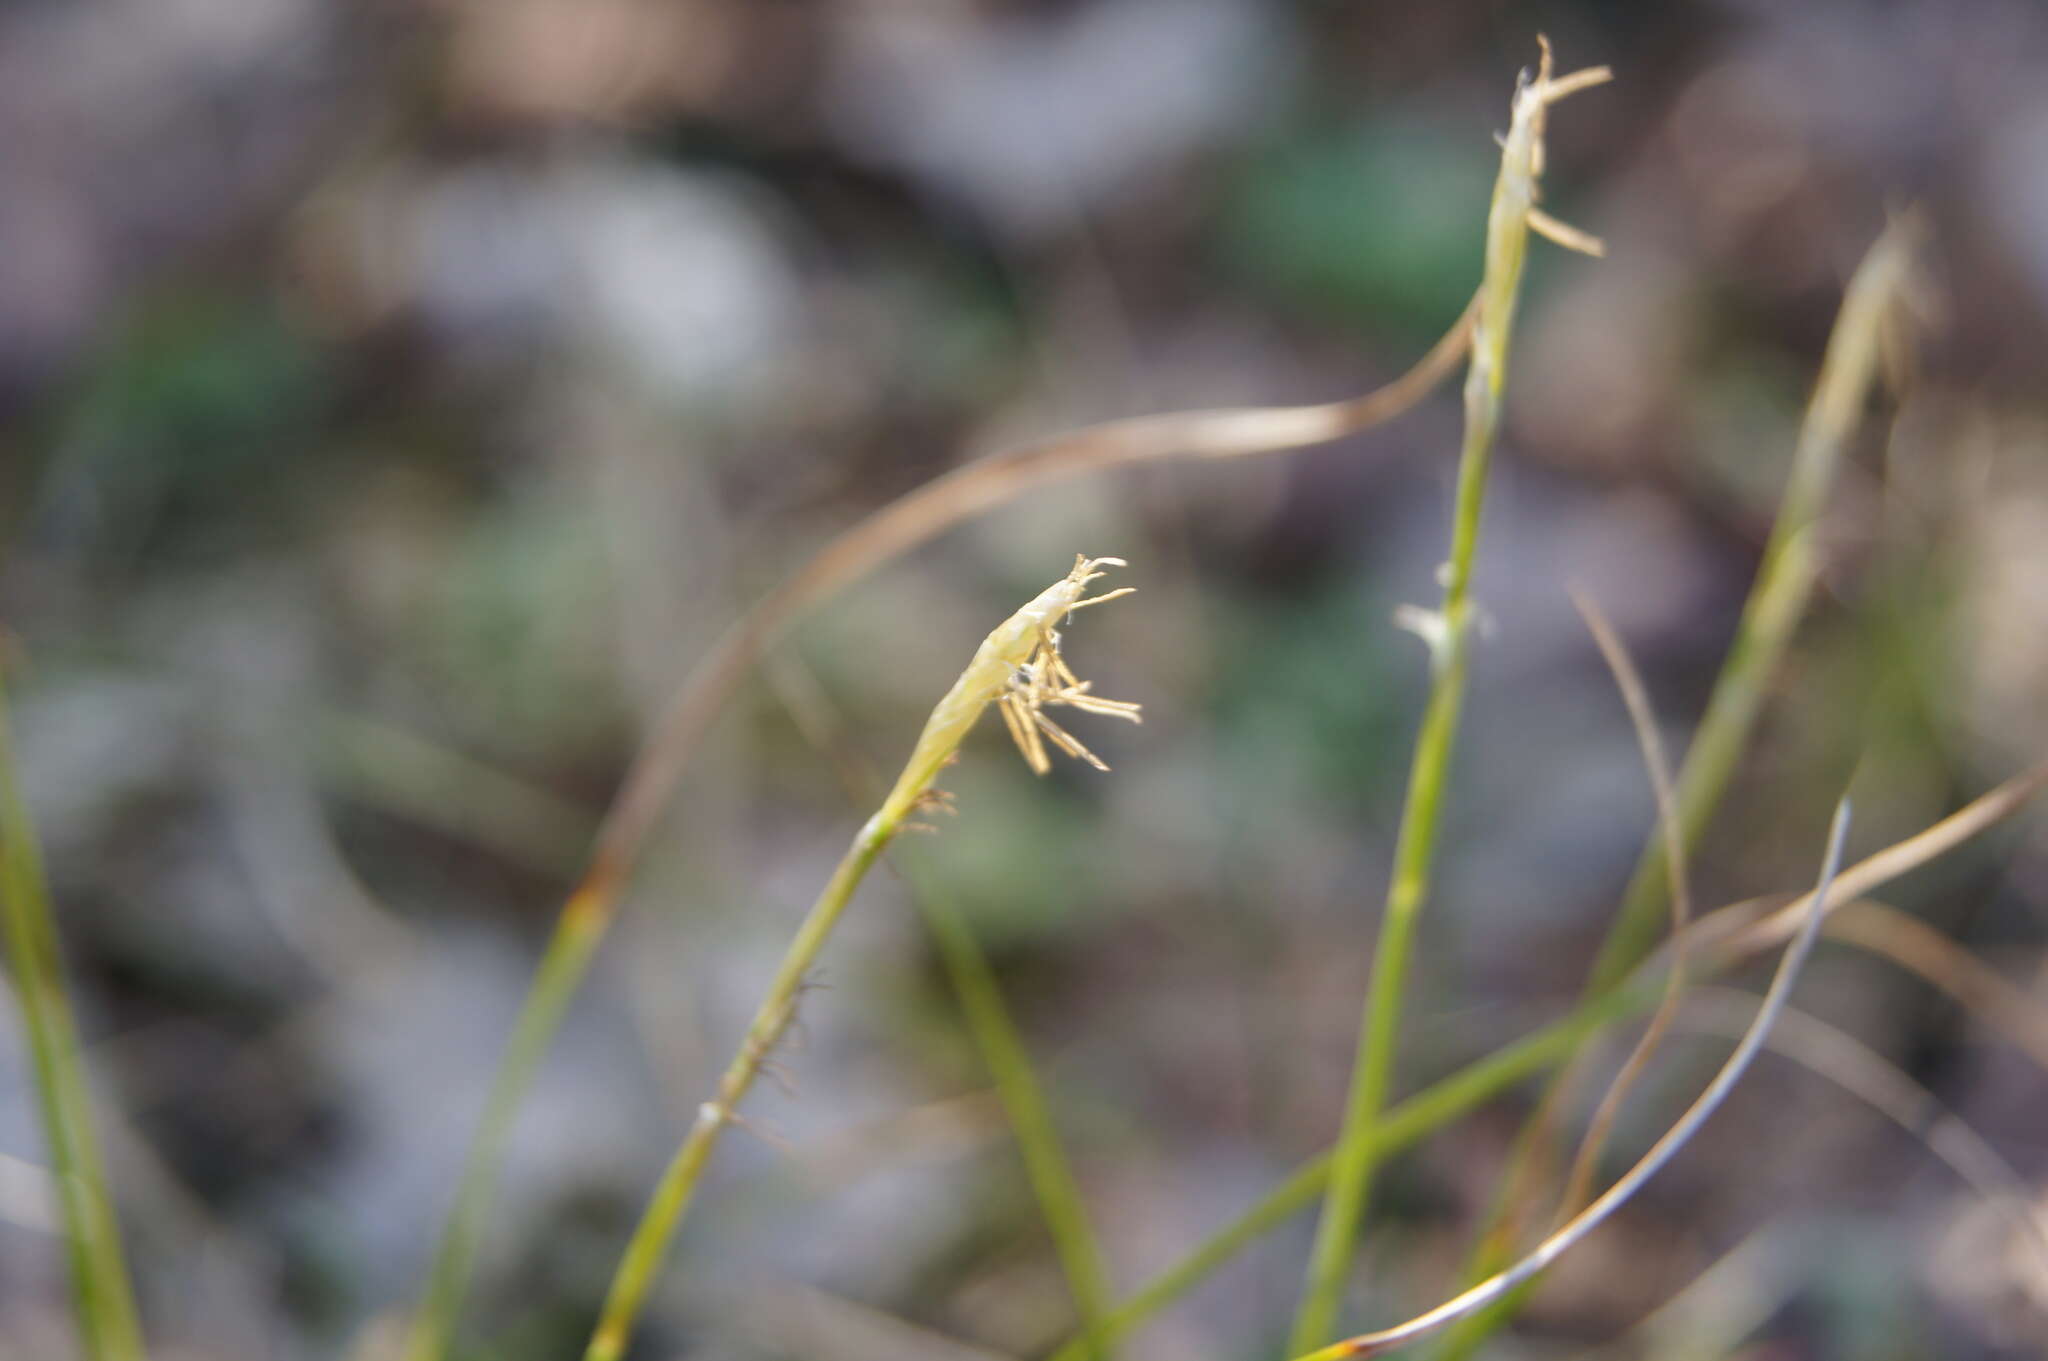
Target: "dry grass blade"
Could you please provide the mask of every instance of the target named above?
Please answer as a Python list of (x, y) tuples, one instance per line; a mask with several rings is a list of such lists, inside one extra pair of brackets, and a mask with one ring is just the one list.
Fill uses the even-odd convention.
[(17, 770), (4, 694), (0, 694), (0, 941), (4, 941), (8, 975), (21, 1015), (25, 1053), (63, 1229), (82, 1353), (94, 1361), (140, 1361), (145, 1352), (100, 1141), (41, 848)]
[[(1626, 1098), (1667, 1033), (1685, 984), (1684, 945), (1692, 914), (1682, 830), (1678, 820), (1673, 777), (1644, 684), (1611, 622), (1590, 598), (1576, 590), (1569, 592), (1622, 696), (1652, 788), (1657, 828), (1671, 873), (1672, 962), (1658, 1008), (1596, 1108), (1567, 1175), (1552, 1227), (1584, 1206), (1600, 1156)], [(1525, 1226), (1535, 1218), (1544, 1171), (1555, 1164), (1554, 1139), (1561, 1112), (1576, 1084), (1581, 1062), (1576, 1058), (1547, 1088), (1527, 1125), (1523, 1155), (1513, 1161), (1500, 1197), (1501, 1209), (1480, 1250), (1482, 1260), (1507, 1261)]]
[[(1975, 1129), (1947, 1108), (1931, 1091), (1857, 1037), (1810, 1014), (1787, 1007), (1773, 1031), (1768, 1045), (1781, 1055), (1822, 1076), (1877, 1110), (1922, 1144), (1982, 1198), (1999, 1209), (2028, 1241), (2044, 1271), (2048, 1271), (2048, 1228), (2030, 1206), (2034, 1194), (2024, 1178)], [(1683, 1011), (1686, 1022), (1716, 1033), (1738, 1035), (1755, 1007), (1755, 999), (1735, 989), (1706, 987), (1688, 999)]]
[[(1842, 906), (1927, 863), (2013, 814), (2048, 783), (2048, 761), (2042, 761), (1923, 831), (1869, 857), (1844, 871), (1825, 896), (1824, 912), (1832, 914)], [(1765, 951), (1796, 933), (1815, 894), (1805, 894), (1750, 925), (1739, 927), (1719, 946), (1734, 955)]]
[(2048, 1012), (2023, 989), (2006, 979), (1969, 951), (1927, 923), (1873, 899), (1863, 898), (1831, 912), (1827, 935), (1883, 956), (1946, 994), (2031, 1057), (2044, 1071), (2048, 1071)]
[(1379, 1354), (1423, 1336), (1488, 1306), (1536, 1276), (1600, 1225), (1681, 1150), (1713, 1114), (1741, 1078), (1785, 1006), (1793, 984), (1812, 948), (1825, 914), (1819, 905), (1826, 902), (1837, 875), (1851, 815), (1846, 798), (1836, 808), (1819, 883), (1805, 901), (1811, 903), (1782, 957), (1765, 998), (1735, 1050), (1700, 1097), (1627, 1173), (1589, 1206), (1562, 1226), (1518, 1262), (1439, 1306), (1392, 1328), (1355, 1336), (1310, 1353), (1302, 1361), (1328, 1361)]
[[(1513, 1085), (1564, 1060), (1590, 1033), (1647, 1005), (1646, 991), (1624, 983), (1582, 1004), (1577, 1011), (1434, 1083), (1392, 1110), (1380, 1132), (1383, 1155), (1391, 1156), (1468, 1113)], [(1123, 1338), (1190, 1291), (1246, 1247), (1309, 1205), (1329, 1176), (1331, 1156), (1328, 1151), (1298, 1168), (1287, 1180), (1214, 1232), (1128, 1298), (1111, 1318), (1111, 1337)], [(1926, 831), (1871, 856), (1848, 871), (1873, 890), (1887, 874), (1904, 874), (2014, 814), (2048, 781), (2048, 766), (2016, 775)], [(1729, 944), (1740, 938), (1746, 950), (1767, 948), (1769, 941), (1750, 932), (1767, 904), (1758, 900), (1729, 905), (1701, 917), (1688, 932), (1688, 948), (1705, 974), (1732, 966), (1741, 957)], [(1052, 1361), (1079, 1361), (1083, 1350), (1074, 1340), (1055, 1352)], [(1653, 978), (1656, 960), (1649, 960), (1633, 976), (1639, 979)]]
[(1599, 1158), (1628, 1094), (1643, 1073), (1671, 1025), (1686, 984), (1685, 936), (1692, 914), (1683, 832), (1678, 821), (1674, 779), (1642, 678), (1611, 622), (1592, 599), (1574, 590), (1572, 599), (1593, 637), (1622, 695), (1653, 791), (1658, 825), (1669, 870), (1672, 929), (1670, 966), (1662, 998), (1647, 1027), (1595, 1110), (1570, 1170), (1558, 1212), (1559, 1219), (1570, 1216), (1586, 1203)]

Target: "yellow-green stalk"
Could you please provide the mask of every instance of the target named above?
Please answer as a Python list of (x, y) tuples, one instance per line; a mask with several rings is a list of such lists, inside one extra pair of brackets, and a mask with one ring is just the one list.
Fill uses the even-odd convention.
[(711, 1153), (794, 1016), (805, 977), (869, 868), (917, 809), (934, 800), (933, 783), (989, 704), (998, 704), (1033, 768), (1043, 768), (1041, 734), (1072, 754), (1102, 764), (1041, 712), (1048, 705), (1064, 705), (1137, 720), (1137, 706), (1097, 698), (1068, 669), (1059, 651), (1058, 627), (1072, 612), (1128, 593), (1122, 590), (1084, 599), (1088, 584), (1101, 576), (1100, 566), (1121, 564), (1120, 559), (1078, 559), (1069, 575), (1050, 586), (988, 635), (963, 673), (932, 712), (896, 784), (851, 843), (793, 939), (737, 1051), (661, 1179), (617, 1269), (584, 1361), (616, 1361), (623, 1353), (676, 1230), (689, 1206)]
[[(1111, 1352), (1103, 1340), (1115, 1297), (1098, 1238), (1022, 1034), (1005, 1000), (995, 971), (977, 941), (966, 914), (943, 892), (932, 888), (916, 863), (897, 866), (929, 931), (976, 1048), (993, 1079), (1031, 1189), (1044, 1220), (1072, 1297), (1085, 1361), (1105, 1361)], [(836, 721), (806, 673), (779, 666), (774, 674), (777, 692), (801, 731), (817, 750), (828, 753), (856, 808), (871, 806), (879, 796), (880, 779), (838, 739)]]
[(0, 912), (15, 991), (23, 1016), (40, 1114), (58, 1196), (73, 1287), (76, 1319), (86, 1355), (94, 1361), (141, 1361), (144, 1350), (105, 1171), (95, 1137), (77, 1027), (64, 985), (62, 961), (38, 841), (16, 777), (4, 697), (0, 694)]
[(1310, 1351), (1332, 1337), (1379, 1155), (1377, 1132), (1389, 1089), (1406, 976), (1420, 912), (1428, 894), (1443, 797), (1462, 706), (1474, 610), (1471, 592), (1487, 472), (1498, 429), (1514, 313), (1531, 229), (1583, 246), (1590, 241), (1543, 216), (1536, 207), (1546, 109), (1570, 93), (1609, 79), (1603, 67), (1553, 79), (1547, 42), (1539, 69), (1517, 89), (1489, 214), (1484, 276), (1465, 389), (1465, 432), (1457, 483), (1451, 551), (1444, 573), (1443, 607), (1414, 621), (1432, 652), (1432, 685), (1411, 767), (1385, 913), (1373, 965), (1341, 1139), (1337, 1148), (1302, 1299), (1291, 1336), (1290, 1354)]
[(974, 936), (965, 915), (951, 901), (912, 878), (913, 897), (935, 943), (978, 1050), (993, 1079), (1019, 1151), (1032, 1192), (1045, 1222), (1073, 1298), (1079, 1325), (1080, 1361), (1106, 1361), (1110, 1354), (1109, 1321), (1114, 1302), (1109, 1275), (1078, 1184), (1020, 1034), (1005, 1003), (994, 971)]

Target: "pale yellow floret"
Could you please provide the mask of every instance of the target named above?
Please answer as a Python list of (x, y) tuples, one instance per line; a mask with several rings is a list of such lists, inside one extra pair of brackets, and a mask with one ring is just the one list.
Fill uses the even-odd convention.
[(997, 704), (1013, 740), (1034, 772), (1045, 775), (1051, 767), (1044, 740), (1103, 771), (1108, 765), (1042, 711), (1059, 705), (1139, 722), (1141, 705), (1099, 698), (1076, 676), (1061, 654), (1058, 628), (1073, 612), (1130, 594), (1131, 587), (1086, 597), (1087, 585), (1104, 575), (1100, 568), (1126, 565), (1120, 558), (1077, 558), (1072, 570), (1008, 618), (985, 638), (966, 669), (933, 711), (898, 782), (874, 820), (877, 826), (894, 826), (926, 790), (990, 703)]

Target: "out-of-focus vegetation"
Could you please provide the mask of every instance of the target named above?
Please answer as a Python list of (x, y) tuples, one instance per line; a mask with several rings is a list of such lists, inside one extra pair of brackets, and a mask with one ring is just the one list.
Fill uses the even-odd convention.
[[(1607, 240), (1604, 261), (1533, 251), (1474, 593), (1485, 612), (1395, 1071), (1398, 1097), (1568, 1010), (1654, 822), (1628, 720), (1565, 590), (1575, 582), (1613, 615), (1682, 754), (1749, 591), (1848, 272), (1899, 206), (1924, 216), (1915, 347), (1897, 346), (1819, 523), (1820, 589), (1766, 695), (1761, 728), (1692, 861), (1701, 906), (1808, 887), (1834, 797), (1853, 773), (1861, 854), (1927, 825), (2048, 752), (2048, 414), (2039, 380), (2048, 287), (2048, 16), (2026, 3), (1359, 6), (1171, 0), (805, 6), (724, 0), (87, 1), (0, 12), (0, 603), (19, 778), (35, 814), (144, 1330), (158, 1356), (384, 1357), (399, 1345), (521, 996), (606, 805), (678, 678), (733, 618), (840, 528), (976, 453), (1135, 412), (1341, 398), (1392, 378), (1453, 322), (1474, 287), (1508, 79), (1547, 30), (1567, 64), (1611, 63), (1621, 78), (1554, 122), (1545, 206)], [(989, 721), (945, 779), (962, 812), (903, 857), (989, 952), (1121, 1290), (1173, 1263), (1337, 1135), (1428, 662), (1392, 612), (1439, 596), (1460, 410), (1454, 384), (1400, 421), (1326, 447), (1252, 460), (1139, 467), (1028, 493), (841, 594), (773, 652), (692, 763), (514, 1125), (457, 1356), (578, 1355), (646, 1193), (729, 1057), (799, 917), (868, 810), (845, 795), (847, 769), (893, 770), (983, 633), (1084, 551), (1127, 556), (1141, 596), (1073, 632), (1076, 667), (1147, 717), (1084, 734), (1115, 769), (1030, 776)], [(1023, 1357), (1068, 1337), (1074, 1308), (986, 1071), (906, 888), (878, 872), (838, 929), (777, 1068), (723, 1146), (648, 1311), (639, 1356)], [(2020, 1357), (2042, 1349), (2048, 1286), (2005, 1220), (1914, 1141), (1812, 1074), (1767, 1056), (1683, 1158), (1557, 1270), (1487, 1353)], [(2040, 1188), (2048, 1077), (1978, 1012), (1863, 953), (1824, 946), (1799, 1002), (1902, 1065)], [(1401, 1318), (1451, 1292), (1537, 1088), (1526, 1085), (1382, 1168), (1347, 1319)], [(20, 1008), (0, 1008), (0, 1355), (66, 1356), (75, 1332)], [(2048, 872), (2035, 810), (1883, 891), (2047, 1008)], [(1298, 1295), (1314, 1216), (1298, 1214), (1122, 1346), (1130, 1358), (1277, 1355)], [(1728, 1047), (1680, 1027), (1620, 1120), (1611, 1176), (1681, 1111)], [(1619, 1036), (1562, 1116), (1575, 1135), (1625, 1049)]]

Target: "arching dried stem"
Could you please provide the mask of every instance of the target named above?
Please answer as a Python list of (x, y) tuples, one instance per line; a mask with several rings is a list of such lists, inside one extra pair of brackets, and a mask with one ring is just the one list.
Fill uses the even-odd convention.
[(1818, 905), (1827, 901), (1838, 871), (1851, 815), (1846, 798), (1835, 810), (1822, 872), (1764, 999), (1742, 1040), (1702, 1095), (1627, 1173), (1583, 1211), (1559, 1228), (1520, 1261), (1434, 1309), (1391, 1328), (1355, 1336), (1309, 1354), (1300, 1361), (1330, 1361), (1381, 1354), (1482, 1309), (1541, 1272), (1600, 1225), (1677, 1154), (1714, 1113), (1745, 1072), (1787, 1002), (1793, 984), (1817, 936), (1824, 914)]
[(1670, 959), (1664, 993), (1644, 1032), (1596, 1108), (1567, 1177), (1558, 1212), (1560, 1220), (1576, 1212), (1587, 1199), (1600, 1155), (1628, 1094), (1644, 1072), (1670, 1026), (1687, 981), (1686, 934), (1693, 913), (1683, 837), (1679, 826), (1673, 777), (1641, 677), (1613, 625), (1590, 597), (1574, 590), (1571, 599), (1585, 621), (1621, 693), (1652, 788), (1658, 830), (1663, 839), (1670, 874), (1671, 934)]

